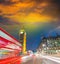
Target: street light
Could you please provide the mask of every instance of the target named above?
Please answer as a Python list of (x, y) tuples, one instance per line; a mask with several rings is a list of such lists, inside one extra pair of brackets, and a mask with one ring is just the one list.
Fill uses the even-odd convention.
[(45, 47), (47, 45), (44, 44), (41, 46)]

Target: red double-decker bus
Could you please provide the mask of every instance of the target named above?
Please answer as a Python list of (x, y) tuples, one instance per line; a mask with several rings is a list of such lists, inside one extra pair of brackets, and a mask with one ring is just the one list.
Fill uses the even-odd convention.
[(21, 60), (21, 56), (17, 57), (19, 56), (17, 56), (19, 52), (20, 53), (22, 51), (22, 47), (21, 43), (16, 40), (16, 39), (3, 29), (1, 27), (0, 30), (0, 64), (20, 64)]

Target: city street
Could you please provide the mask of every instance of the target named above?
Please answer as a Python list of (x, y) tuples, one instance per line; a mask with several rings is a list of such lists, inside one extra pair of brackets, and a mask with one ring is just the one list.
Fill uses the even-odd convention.
[(24, 58), (24, 61), (23, 59), (22, 64), (60, 64), (60, 58), (54, 57), (49, 56), (41, 55), (36, 54), (35, 56), (31, 56)]
[(36, 56), (30, 56), (26, 58), (24, 58), (26, 59), (22, 61), (22, 64), (42, 64), (42, 59)]
[[(50, 52), (48, 54), (47, 53), (44, 53), (44, 49), (46, 51), (46, 46), (45, 46), (46, 44), (43, 44), (41, 45), (43, 49), (43, 52), (34, 52), (30, 50), (29, 51), (26, 51), (26, 33), (21, 32), (21, 34), (25, 37), (23, 37), (24, 39), (20, 40), (20, 41), (22, 41), (23, 44), (23, 47), (22, 44), (19, 42), (13, 37), (2, 29), (0, 29), (0, 33), (1, 35), (0, 35), (0, 64), (60, 64), (60, 52), (58, 52), (58, 54), (56, 53), (56, 51), (60, 51), (59, 49), (58, 50), (55, 50), (55, 49), (53, 50), (47, 51)], [(57, 48), (56, 47), (52, 47), (52, 48), (56, 48), (57, 49), (58, 47)], [(52, 52), (55, 52), (52, 54)], [(23, 53), (23, 54), (20, 54), (20, 53)], [(27, 54), (25, 54), (27, 52)], [(57, 55), (56, 57), (55, 55)], [(56, 42), (55, 43), (56, 44)], [(45, 43), (45, 42), (44, 42)], [(42, 45), (43, 45), (43, 46)], [(41, 49), (41, 48), (40, 48)], [(48, 48), (49, 49), (49, 48)]]

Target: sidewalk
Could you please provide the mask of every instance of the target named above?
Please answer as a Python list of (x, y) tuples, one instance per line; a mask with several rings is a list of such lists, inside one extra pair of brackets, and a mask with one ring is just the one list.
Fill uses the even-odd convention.
[(60, 53), (56, 53), (58, 54), (47, 54), (47, 55), (55, 57), (59, 57), (60, 59)]

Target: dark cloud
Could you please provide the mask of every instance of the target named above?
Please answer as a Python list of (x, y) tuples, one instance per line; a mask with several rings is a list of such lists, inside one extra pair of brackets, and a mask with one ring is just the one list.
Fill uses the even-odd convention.
[(34, 2), (39, 3), (46, 2), (58, 4), (60, 5), (60, 0), (18, 0), (21, 2)]
[(17, 3), (17, 1), (14, 1), (14, 2), (11, 0), (0, 0), (0, 4), (7, 5), (11, 5)]
[(45, 0), (49, 5), (45, 7), (42, 13), (40, 14), (47, 15), (48, 15), (52, 17), (56, 17), (59, 18), (60, 16), (60, 0)]
[(44, 1), (45, 0), (19, 0), (23, 2), (25, 1), (28, 2), (33, 2), (40, 3)]
[(7, 25), (16, 25), (20, 23), (17, 22), (11, 22), (14, 20), (11, 20), (8, 18), (1, 16), (0, 17), (0, 24)]
[(60, 0), (51, 0), (50, 3), (54, 6), (56, 6), (59, 10), (60, 8)]
[(47, 15), (48, 15), (52, 17), (59, 17), (60, 14), (58, 13), (60, 13), (57, 7), (51, 6), (52, 5), (45, 7), (42, 13), (40, 14)]
[[(44, 15), (48, 15), (54, 17), (60, 17), (60, 0), (19, 0), (22, 2), (27, 1), (32, 2), (32, 1), (36, 3), (35, 5), (34, 3), (34, 6), (23, 9), (22, 9), (19, 11), (27, 14), (28, 14), (32, 12), (36, 12)], [(49, 5), (45, 6), (38, 6), (42, 3), (45, 2)], [(43, 10), (42, 12), (40, 11)]]
[(11, 0), (0, 0), (0, 4), (6, 5), (10, 5), (20, 2), (20, 3), (27, 2), (27, 3), (31, 2), (40, 3), (44, 1), (45, 0), (13, 0), (15, 1)]
[(51, 5), (56, 7), (60, 9), (60, 0), (50, 0), (49, 3), (50, 1)]
[[(23, 13), (27, 14), (35, 12), (34, 13), (44, 14), (42, 15), (48, 15), (54, 17), (59, 17), (60, 15), (60, 0), (13, 0), (15, 1), (11, 0), (0, 0), (0, 4), (6, 5), (10, 5), (14, 4), (18, 3), (18, 2), (23, 4), (24, 3), (26, 2), (26, 5), (28, 2), (28, 4), (32, 2), (34, 2), (33, 5), (32, 7), (32, 5), (29, 7), (30, 6), (24, 7), (21, 8), (21, 6), (18, 11), (14, 13), (10, 14), (11, 13), (7, 14), (9, 13), (5, 14), (2, 15), (12, 16), (18, 13)], [(49, 5), (41, 6), (40, 5), (41, 3), (45, 3), (44, 2)], [(1, 15), (2, 13), (2, 11), (0, 11)], [(19, 6), (20, 6), (21, 5), (19, 5)], [(44, 11), (41, 11), (42, 10)], [(17, 5), (18, 5), (18, 4), (17, 4)]]

